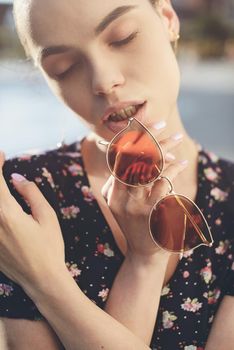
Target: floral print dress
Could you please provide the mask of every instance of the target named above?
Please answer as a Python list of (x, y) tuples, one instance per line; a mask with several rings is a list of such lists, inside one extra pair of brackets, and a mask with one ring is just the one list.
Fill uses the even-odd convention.
[[(214, 244), (212, 248), (202, 247), (186, 253), (182, 256), (175, 272), (168, 284), (162, 289), (159, 309), (151, 344), (151, 349), (158, 350), (174, 350), (178, 349), (191, 350), (200, 350), (204, 349), (213, 320), (220, 303), (225, 295), (234, 296), (234, 266), (233, 262), (234, 230), (234, 164), (217, 158), (214, 154), (200, 150), (199, 154), (198, 175), (198, 191), (196, 199), (196, 203), (202, 210), (210, 226), (214, 239)], [(4, 174), (11, 191), (26, 212), (30, 213), (30, 209), (13, 187), (10, 180), (10, 173), (18, 172), (36, 183), (56, 212), (61, 226), (65, 243), (66, 257), (66, 264), (71, 274), (81, 289), (94, 303), (103, 308), (116, 275), (123, 261), (124, 257), (116, 244), (110, 228), (107, 223), (92, 193), (80, 152), (81, 142), (76, 143), (39, 155), (25, 156), (5, 162)], [(36, 320), (43, 318), (32, 301), (27, 297), (22, 288), (0, 273), (0, 317)]]

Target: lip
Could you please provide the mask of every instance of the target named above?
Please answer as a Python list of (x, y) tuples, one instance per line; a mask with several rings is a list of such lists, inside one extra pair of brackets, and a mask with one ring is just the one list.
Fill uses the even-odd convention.
[[(128, 119), (121, 121), (116, 122), (110, 121), (107, 119), (104, 121), (103, 122), (108, 129), (113, 132), (116, 133), (120, 132), (123, 129), (127, 126), (128, 122), (129, 119)], [(146, 104), (148, 102), (144, 101), (143, 103), (135, 103), (135, 105), (141, 105), (137, 112), (134, 116), (134, 118), (141, 122), (143, 122), (145, 118)], [(128, 103), (125, 108), (131, 104)], [(110, 112), (107, 116), (108, 119)], [(133, 103), (132, 105), (134, 105)], [(124, 108), (123, 106), (122, 108)], [(113, 113), (112, 111), (111, 113)]]
[(141, 100), (142, 101), (129, 101), (117, 103), (106, 109), (105, 113), (104, 114), (101, 119), (104, 124), (107, 121), (110, 114), (115, 113), (119, 111), (128, 107), (129, 106), (143, 105), (146, 102)]

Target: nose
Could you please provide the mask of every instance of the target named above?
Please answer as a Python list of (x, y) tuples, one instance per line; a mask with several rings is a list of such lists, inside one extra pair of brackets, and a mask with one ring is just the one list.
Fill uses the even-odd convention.
[(100, 96), (107, 95), (108, 95), (114, 92), (115, 90), (124, 85), (125, 81), (124, 77), (120, 70), (112, 65), (111, 62), (99, 62), (98, 64), (96, 63), (92, 70), (92, 88), (94, 95)]

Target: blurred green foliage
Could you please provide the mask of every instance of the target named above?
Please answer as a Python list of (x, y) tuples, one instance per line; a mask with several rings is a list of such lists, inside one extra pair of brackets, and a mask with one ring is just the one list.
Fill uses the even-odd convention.
[(25, 57), (24, 51), (21, 45), (15, 32), (10, 30), (6, 27), (2, 26), (0, 26), (0, 57), (2, 58), (6, 57), (11, 58), (17, 57), (21, 58)]
[(221, 18), (216, 15), (205, 15), (207, 16), (202, 16), (197, 18), (195, 22), (194, 29), (195, 35), (196, 33), (197, 38), (210, 39), (221, 41), (226, 41), (230, 34), (230, 29), (226, 22)]
[(183, 39), (185, 42), (193, 43), (193, 44), (201, 58), (218, 58), (224, 56), (227, 44), (233, 45), (234, 37), (234, 25), (229, 24), (222, 18), (217, 15), (211, 14), (201, 15), (187, 21), (182, 22), (182, 27)]

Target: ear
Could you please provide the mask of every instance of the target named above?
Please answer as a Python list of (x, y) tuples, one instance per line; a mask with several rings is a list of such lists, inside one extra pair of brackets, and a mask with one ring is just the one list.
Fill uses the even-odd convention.
[(171, 3), (171, 0), (159, 0), (157, 5), (157, 11), (159, 14), (166, 31), (167, 34), (168, 32), (168, 37), (171, 42), (175, 41), (180, 31), (180, 22), (178, 17)]

